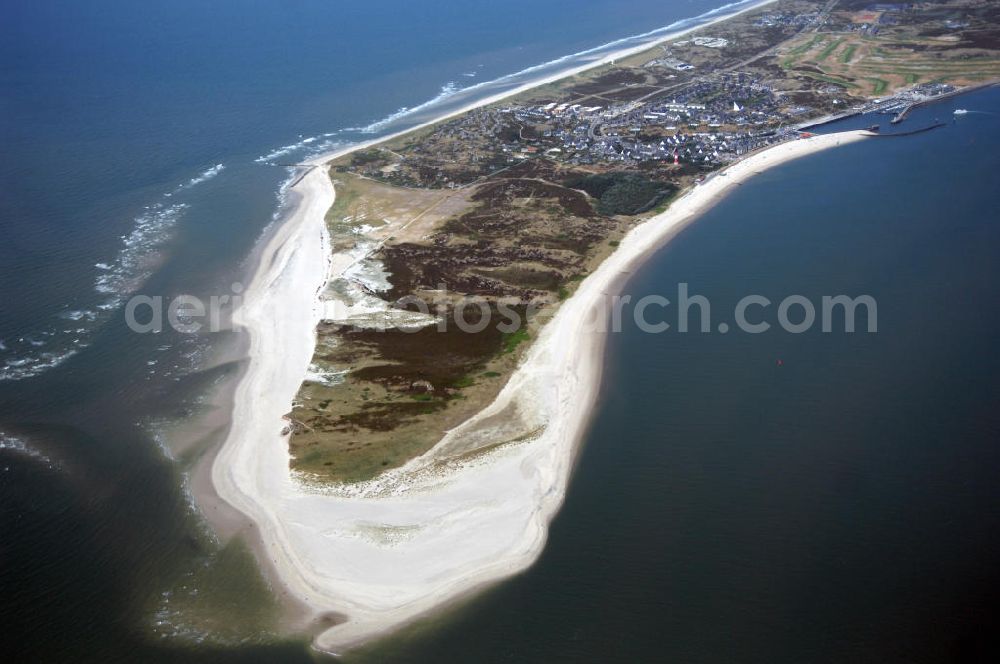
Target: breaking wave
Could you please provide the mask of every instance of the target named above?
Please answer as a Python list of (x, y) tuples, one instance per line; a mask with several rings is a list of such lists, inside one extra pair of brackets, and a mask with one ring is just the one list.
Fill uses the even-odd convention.
[(35, 353), (26, 353), (9, 358), (0, 369), (0, 381), (7, 380), (17, 380), (32, 377), (59, 365), (74, 355), (86, 345), (81, 339), (74, 339), (69, 343), (70, 347), (62, 350), (42, 351)]
[(215, 177), (225, 168), (224, 164), (219, 163), (207, 169), (199, 175), (180, 185), (172, 192), (165, 194), (165, 197), (169, 197), (173, 194), (190, 188), (207, 181)]
[[(468, 99), (471, 104), (480, 92), (508, 92), (519, 86), (532, 84), (544, 75), (562, 75), (574, 65), (583, 65), (627, 48), (647, 46), (677, 31), (697, 26), (736, 10), (766, 4), (773, 0), (743, 0), (726, 4), (692, 18), (684, 19), (650, 31), (614, 40), (600, 45), (525, 68), (519, 71), (490, 80), (463, 87), (451, 81), (444, 85), (438, 95), (416, 106), (401, 108), (383, 118), (363, 127), (350, 127), (341, 131), (369, 134), (377, 133), (401, 119), (422, 112), (458, 95)], [(470, 79), (475, 76), (474, 72), (461, 74)]]
[[(256, 158), (256, 163), (272, 163), (277, 159), (307, 149), (310, 155), (320, 154), (328, 150), (327, 146), (331, 141), (317, 145), (318, 141), (344, 134), (377, 134), (403, 119), (426, 111), (456, 97), (467, 99), (470, 104), (491, 92), (495, 94), (510, 92), (519, 86), (533, 84), (545, 76), (563, 75), (574, 65), (586, 64), (628, 48), (645, 47), (677, 31), (698, 26), (711, 20), (738, 10), (769, 3), (774, 0), (742, 0), (723, 5), (695, 17), (681, 20), (650, 31), (614, 40), (597, 46), (541, 63), (501, 77), (463, 87), (453, 81), (447, 82), (433, 98), (411, 107), (402, 107), (382, 118), (360, 127), (349, 127), (310, 137), (301, 137), (298, 141), (279, 147)], [(471, 78), (477, 77), (478, 71), (461, 73), (462, 77)]]
[(101, 272), (95, 282), (95, 290), (111, 297), (101, 306), (108, 309), (116, 308), (128, 294), (134, 291), (150, 276), (157, 261), (156, 249), (169, 237), (170, 233), (180, 217), (189, 206), (185, 204), (164, 205), (160, 202), (146, 207), (145, 211), (137, 217), (132, 231), (121, 238), (123, 245), (116, 258), (111, 264), (97, 264)]
[(60, 365), (87, 346), (91, 335), (152, 273), (159, 261), (160, 255), (158, 250), (169, 237), (178, 220), (189, 206), (185, 204), (169, 204), (159, 202), (150, 205), (135, 219), (132, 230), (121, 238), (122, 246), (114, 260), (94, 264), (98, 273), (94, 283), (95, 290), (103, 299), (92, 308), (65, 307), (54, 315), (52, 322), (41, 330), (15, 338), (4, 339), (1, 349), (7, 356), (0, 365), (0, 381), (30, 378)]
[(97, 273), (94, 283), (95, 290), (103, 299), (91, 308), (65, 308), (55, 314), (53, 322), (40, 331), (0, 343), (0, 352), (7, 351), (5, 359), (0, 360), (0, 381), (25, 379), (38, 375), (63, 363), (88, 345), (90, 335), (113, 314), (116, 309), (151, 276), (161, 259), (160, 249), (169, 238), (178, 221), (190, 206), (185, 203), (171, 203), (169, 199), (174, 195), (212, 179), (225, 169), (225, 164), (214, 165), (162, 195), (164, 200), (147, 205), (133, 221), (132, 230), (120, 238), (121, 246), (113, 260), (94, 263)]
[[(169, 204), (172, 196), (216, 177), (225, 167), (222, 163), (214, 165), (163, 195), (163, 200), (149, 206), (135, 219), (133, 230), (122, 238), (122, 247), (114, 260), (96, 263), (97, 275), (95, 288), (105, 299), (91, 309), (66, 308), (55, 316), (53, 325), (43, 331), (15, 339), (0, 340), (0, 351), (7, 359), (0, 359), (0, 381), (21, 379), (37, 375), (64, 362), (86, 346), (88, 335), (110, 316), (152, 273), (159, 261), (159, 249), (189, 205), (183, 203)], [(350, 127), (331, 132), (305, 137), (259, 156), (254, 161), (261, 164), (275, 164), (276, 160), (294, 153), (315, 156), (349, 144), (338, 137), (344, 134), (376, 134), (407, 118), (445, 104), (466, 101), (470, 104), (488, 95), (510, 92), (518, 87), (534, 83), (545, 77), (564, 74), (575, 65), (586, 64), (628, 48), (646, 46), (679, 30), (694, 27), (736, 10), (766, 3), (767, 0), (744, 0), (723, 5), (696, 17), (682, 20), (654, 30), (616, 40), (523, 69), (514, 73), (463, 87), (452, 81), (443, 85), (437, 95), (413, 107), (404, 107), (363, 127)], [(272, 225), (285, 213), (288, 187), (296, 178), (296, 169), (290, 167), (288, 178), (277, 188), (277, 209), (272, 218)], [(466, 72), (462, 76), (473, 79), (478, 72)]]
[[(316, 147), (317, 142), (335, 136), (338, 132), (331, 132), (318, 135), (302, 138), (298, 141), (275, 149), (263, 155), (257, 157), (254, 161), (257, 163), (270, 163), (279, 158), (310, 147), (311, 146)], [(320, 146), (327, 144), (321, 143)]]
[(397, 120), (434, 106), (453, 96), (460, 91), (473, 89), (478, 86), (471, 86), (467, 88), (462, 88), (454, 82), (449, 82), (442, 86), (439, 93), (434, 97), (414, 107), (403, 107), (383, 118), (363, 127), (352, 127), (342, 130), (349, 132), (357, 132), (367, 134), (374, 134)]
[[(53, 460), (43, 453), (33, 448), (20, 438), (5, 433), (0, 430), (0, 452), (7, 452), (25, 458), (37, 461), (52, 469), (58, 468)], [(8, 467), (0, 467), (0, 471), (5, 471)]]

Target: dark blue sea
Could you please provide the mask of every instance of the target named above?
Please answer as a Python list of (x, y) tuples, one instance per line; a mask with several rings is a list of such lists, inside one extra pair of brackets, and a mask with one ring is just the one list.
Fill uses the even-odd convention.
[[(602, 395), (568, 492), (539, 562), (522, 575), (362, 653), (365, 662), (874, 662), (994, 662), (1000, 650), (1000, 362), (995, 342), (1000, 336), (1000, 187), (1000, 87), (920, 108), (898, 130), (919, 129), (943, 120), (947, 126), (914, 136), (876, 138), (834, 149), (763, 172), (730, 194), (637, 270), (622, 292), (634, 299), (661, 294), (676, 303), (679, 283), (710, 303), (711, 332), (677, 332), (676, 306), (648, 319), (673, 325), (660, 335), (644, 332), (625, 314), (622, 333), (609, 335)], [(870, 295), (876, 302), (877, 332), (870, 333), (862, 308), (849, 335), (842, 316), (832, 316), (830, 333), (818, 322), (800, 334), (783, 330), (775, 307), (788, 296), (802, 296), (820, 312), (822, 297)], [(765, 296), (773, 305), (749, 309), (748, 321), (772, 325), (762, 334), (738, 333), (734, 311), (742, 297)], [(822, 132), (888, 122), (888, 116), (855, 117), (823, 128)], [(700, 310), (694, 307), (688, 330), (700, 330)], [(804, 319), (799, 307), (788, 318), (797, 325)]]
[[(407, 127), (472, 101), (569, 67), (719, 6), (711, 1), (353, 2), (331, 0), (174, 2), (13, 1), (0, 7), (0, 305), (0, 631), (4, 649), (26, 661), (311, 661), (306, 640), (282, 632), (279, 607), (240, 541), (219, 543), (190, 500), (190, 469), (225, 429), (225, 407), (206, 398), (231, 381), (242, 364), (235, 334), (134, 334), (125, 327), (121, 306), (133, 293), (214, 295), (245, 277), (255, 244), (282, 215), (290, 162)], [(989, 644), (1000, 539), (997, 364), (999, 236), (996, 229), (1000, 94), (986, 91), (913, 113), (911, 124), (939, 114), (950, 125), (916, 137), (867, 141), (776, 169), (741, 188), (655, 257), (627, 287), (639, 295), (685, 282), (720, 304), (756, 288), (769, 295), (871, 293), (880, 303), (877, 335), (645, 335), (629, 329), (610, 339), (603, 395), (567, 498), (541, 562), (524, 575), (356, 656), (369, 661), (963, 661)], [(951, 120), (956, 106), (980, 111)]]

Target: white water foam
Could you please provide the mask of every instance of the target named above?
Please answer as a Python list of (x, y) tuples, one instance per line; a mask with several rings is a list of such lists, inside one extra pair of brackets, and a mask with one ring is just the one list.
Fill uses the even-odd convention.
[(5, 349), (11, 352), (0, 367), (0, 380), (20, 380), (38, 375), (63, 363), (88, 345), (90, 336), (152, 273), (160, 258), (158, 250), (170, 235), (173, 228), (188, 206), (184, 204), (155, 203), (148, 206), (135, 220), (132, 231), (121, 238), (122, 246), (114, 260), (96, 263), (95, 268), (100, 271), (94, 282), (94, 289), (107, 298), (92, 309), (78, 309), (67, 307), (54, 315), (55, 321), (44, 329), (15, 339), (7, 339)]
[[(31, 377), (59, 365), (87, 345), (87, 333), (95, 328), (150, 276), (158, 258), (157, 248), (167, 239), (172, 228), (188, 206), (184, 204), (167, 205), (158, 203), (147, 207), (145, 212), (137, 218), (133, 231), (122, 238), (124, 245), (114, 261), (96, 263), (94, 267), (101, 271), (95, 282), (95, 290), (110, 297), (92, 310), (66, 310), (57, 315), (60, 319), (77, 323), (88, 323), (89, 327), (44, 330), (40, 339), (7, 340), (0, 350), (14, 350), (13, 356), (0, 367), (0, 381)], [(515, 73), (463, 87), (453, 82), (446, 83), (435, 97), (412, 107), (403, 107), (381, 119), (362, 127), (353, 127), (306, 137), (257, 157), (254, 162), (268, 164), (283, 156), (299, 151), (312, 155), (321, 154), (347, 145), (333, 137), (348, 132), (374, 134), (404, 118), (429, 109), (459, 94), (466, 95), (510, 85), (531, 83), (531, 75), (563, 65), (568, 69), (572, 63), (597, 59), (608, 52), (630, 45), (640, 46), (644, 41), (652, 41), (668, 33), (699, 24), (737, 8), (757, 4), (760, 0), (744, 0), (726, 4), (693, 18), (685, 19), (651, 31), (623, 38), (523, 69)], [(165, 199), (217, 176), (225, 167), (222, 163), (212, 166), (164, 195)], [(285, 213), (288, 186), (298, 177), (296, 169), (289, 169), (289, 176), (280, 186), (277, 193), (278, 205), (265, 232)], [(368, 288), (380, 289), (383, 276), (369, 266), (354, 276)], [(462, 75), (472, 79), (476, 71)]]
[(257, 157), (254, 161), (257, 163), (270, 163), (277, 159), (307, 147), (315, 143), (322, 138), (327, 138), (336, 135), (333, 133), (322, 134), (303, 138), (300, 135), (300, 140), (290, 144), (279, 147), (263, 155)]
[(363, 127), (350, 127), (342, 131), (369, 134), (376, 133), (393, 122), (400, 119), (431, 107), (453, 96), (458, 92), (464, 90), (470, 90), (479, 86), (471, 86), (467, 88), (462, 88), (454, 82), (449, 82), (442, 86), (439, 93), (434, 97), (414, 107), (403, 107), (381, 119)]
[(0, 370), (0, 381), (7, 380), (18, 380), (34, 376), (59, 365), (77, 353), (84, 345), (78, 340), (73, 340), (74, 347), (58, 352), (40, 352), (36, 354), (25, 354), (8, 359)]
[[(55, 469), (58, 467), (56, 463), (46, 455), (32, 447), (22, 439), (5, 433), (0, 430), (0, 452), (8, 452), (19, 456), (40, 462), (44, 464), (51, 469)], [(5, 471), (9, 469), (9, 466), (2, 466), (0, 471)]]
[(155, 250), (165, 241), (181, 216), (189, 206), (183, 203), (170, 205), (157, 203), (146, 207), (144, 212), (135, 219), (135, 225), (130, 233), (121, 237), (122, 247), (114, 261), (109, 264), (103, 264), (105, 268), (95, 281), (95, 288), (98, 292), (109, 295), (116, 306), (121, 303), (125, 296), (135, 290), (150, 276), (157, 257)]
[[(681, 20), (647, 32), (618, 39), (581, 51), (525, 68), (519, 71), (490, 80), (463, 87), (452, 81), (447, 82), (433, 98), (411, 107), (403, 107), (388, 115), (367, 125), (359, 127), (348, 127), (335, 131), (303, 138), (295, 142), (279, 147), (256, 158), (256, 163), (272, 163), (277, 159), (307, 148), (322, 138), (329, 138), (345, 133), (375, 134), (404, 118), (432, 108), (460, 93), (466, 95), (476, 92), (515, 84), (527, 84), (531, 82), (531, 75), (566, 64), (565, 69), (570, 69), (573, 61), (585, 62), (592, 61), (628, 46), (641, 46), (645, 42), (652, 42), (670, 33), (701, 24), (735, 9), (759, 4), (762, 0), (743, 0), (723, 5), (695, 17)], [(328, 141), (308, 152), (313, 155), (320, 154), (340, 145), (334, 141)], [(474, 71), (463, 73), (463, 77), (472, 78), (479, 73)]]
[[(518, 82), (526, 84), (531, 82), (530, 75), (565, 64), (567, 70), (574, 60), (584, 62), (598, 59), (609, 53), (631, 45), (639, 46), (646, 42), (652, 42), (670, 33), (700, 24), (738, 8), (758, 4), (761, 0), (742, 0), (726, 4), (694, 17), (677, 21), (668, 25), (647, 32), (618, 39), (587, 49), (538, 64), (504, 76), (465, 87), (461, 87), (452, 82), (445, 84), (438, 95), (416, 106), (402, 108), (366, 126), (345, 128), (341, 131), (369, 134), (376, 133), (402, 118), (421, 112), (450, 98), (459, 93), (470, 93), (494, 87), (498, 87)], [(464, 76), (471, 77), (467, 72)]]
[(225, 168), (224, 164), (219, 163), (209, 168), (199, 175), (193, 178), (178, 188), (180, 190), (189, 188), (195, 186), (211, 179), (218, 175)]
[(269, 164), (280, 158), (299, 151), (304, 151), (310, 154), (319, 154), (339, 146), (340, 142), (325, 139), (330, 139), (341, 132), (328, 132), (322, 134), (301, 138), (297, 141), (277, 148), (254, 159), (255, 163)]
[[(11, 354), (0, 366), (0, 381), (30, 378), (62, 364), (88, 345), (90, 335), (134, 292), (151, 276), (161, 257), (160, 250), (171, 234), (177, 222), (188, 208), (189, 204), (164, 201), (148, 205), (134, 220), (132, 230), (121, 238), (121, 247), (113, 260), (94, 263), (97, 274), (94, 284), (95, 291), (107, 297), (91, 309), (76, 309), (67, 307), (54, 315), (57, 320), (78, 324), (70, 327), (55, 323), (38, 332), (13, 340), (0, 350), (10, 350)], [(213, 166), (162, 196), (166, 198), (216, 177), (226, 167), (221, 163)]]

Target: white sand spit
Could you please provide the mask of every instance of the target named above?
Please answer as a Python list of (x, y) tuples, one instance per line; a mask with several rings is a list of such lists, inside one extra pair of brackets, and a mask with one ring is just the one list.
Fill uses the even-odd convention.
[[(823, 149), (861, 139), (865, 132), (847, 132), (791, 141), (750, 156), (690, 190), (663, 213), (644, 222), (627, 235), (613, 255), (585, 280), (537, 337), (521, 365), (493, 404), (453, 431), (426, 455), (369, 483), (318, 489), (303, 483), (289, 471), (289, 454), (282, 419), (310, 366), (322, 304), (318, 293), (350, 263), (327, 256), (324, 216), (335, 196), (325, 167), (314, 168), (294, 189), (303, 199), (265, 247), (258, 270), (234, 319), (250, 333), (249, 367), (236, 390), (232, 429), (212, 467), (213, 484), (221, 497), (254, 520), (260, 530), (264, 551), (288, 591), (318, 613), (332, 611), (348, 616), (346, 621), (317, 636), (316, 648), (337, 652), (405, 623), (479, 587), (526, 569), (542, 551), (549, 523), (563, 501), (578, 443), (588, 423), (600, 382), (605, 332), (582, 332), (584, 321), (607, 316), (608, 294), (616, 293), (627, 274), (723, 195), (762, 170)], [(457, 453), (504, 440), (516, 440), (472, 456)]]

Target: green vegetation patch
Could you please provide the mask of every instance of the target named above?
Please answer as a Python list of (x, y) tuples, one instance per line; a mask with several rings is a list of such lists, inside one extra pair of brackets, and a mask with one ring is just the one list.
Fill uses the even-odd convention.
[(849, 88), (858, 88), (858, 85), (850, 81), (840, 78), (828, 75), (796, 70), (796, 74), (809, 78)]
[(353, 166), (359, 166), (381, 161), (384, 157), (381, 150), (377, 148), (370, 149), (353, 153), (351, 159)]
[(469, 374), (459, 378), (453, 382), (452, 387), (459, 389), (463, 389), (471, 386), (475, 384), (475, 380), (471, 374)]
[(846, 64), (851, 62), (856, 51), (858, 45), (850, 44), (844, 49), (839, 56), (839, 62)]
[(325, 218), (328, 223), (338, 223), (342, 221), (359, 198), (359, 194), (355, 188), (351, 186), (349, 176), (341, 178), (335, 178), (340, 181), (335, 185), (336, 195), (334, 203), (328, 211)]
[(799, 56), (805, 53), (814, 47), (814, 46), (823, 41), (824, 37), (820, 35), (815, 35), (812, 40), (796, 47), (790, 50), (789, 53), (792, 56)]
[(877, 78), (869, 78), (868, 80), (873, 83), (873, 94), (878, 95), (882, 94), (888, 87), (888, 83), (886, 80)]
[(821, 52), (818, 59), (821, 61), (827, 59), (844, 41), (844, 39), (837, 39), (826, 46)]
[(671, 194), (673, 189), (671, 185), (649, 179), (639, 174), (619, 171), (573, 178), (565, 183), (568, 188), (583, 190), (598, 201), (597, 209), (600, 213), (608, 216), (617, 214), (632, 215), (639, 214), (653, 208), (665, 197)]
[(502, 352), (506, 354), (515, 351), (518, 346), (529, 338), (528, 330), (524, 327), (520, 327), (514, 332), (504, 335), (503, 340), (503, 350)]

